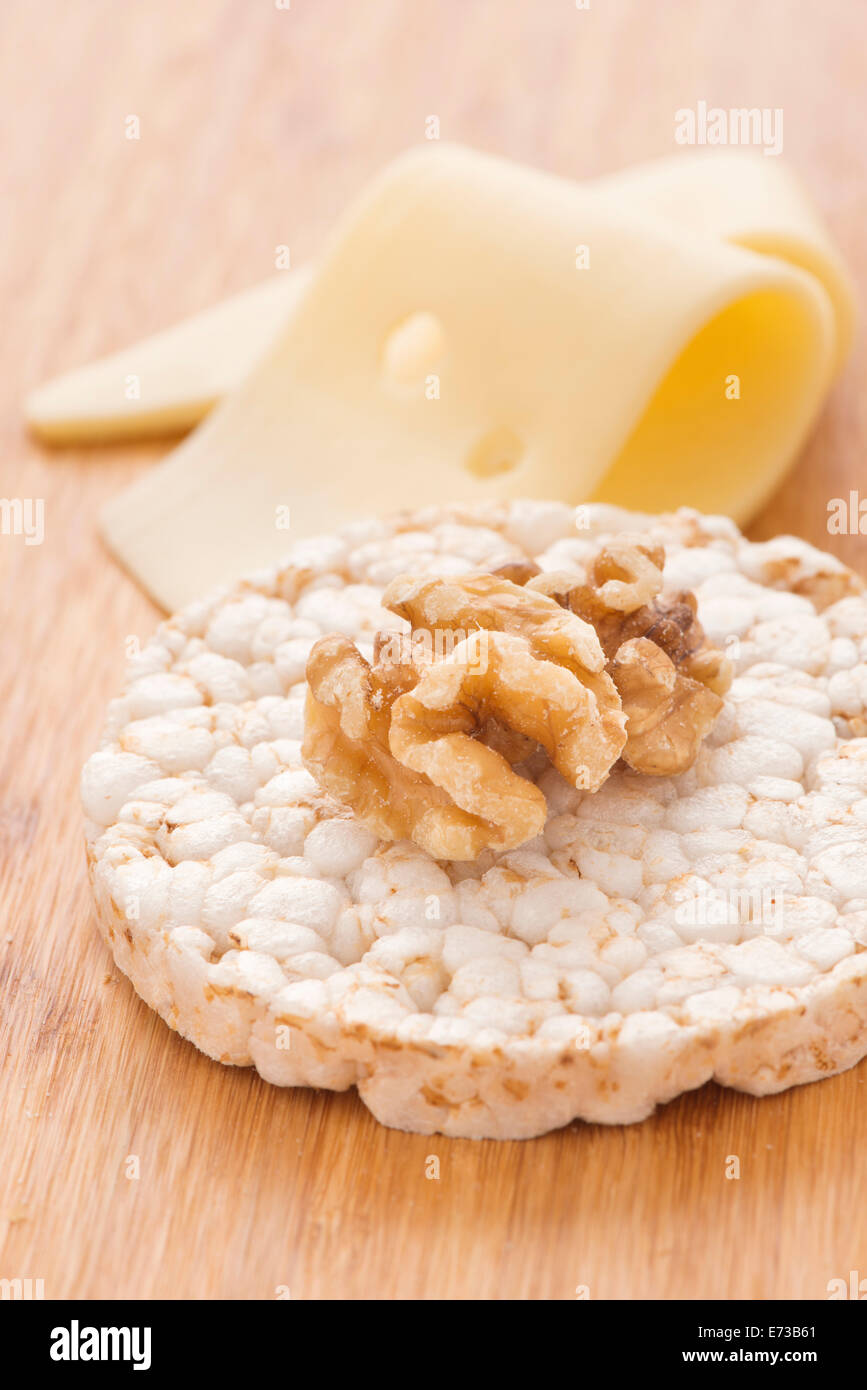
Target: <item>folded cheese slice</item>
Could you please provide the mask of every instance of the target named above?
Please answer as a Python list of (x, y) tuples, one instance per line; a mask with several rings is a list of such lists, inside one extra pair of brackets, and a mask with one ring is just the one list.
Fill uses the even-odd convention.
[[(646, 510), (686, 504), (748, 518), (776, 485), (817, 413), (852, 332), (851, 296), (841, 262), (797, 185), (777, 161), (737, 154), (681, 157), (581, 185), (457, 147), (431, 145), (403, 156), (383, 173), (342, 223), (306, 284), (279, 282), (255, 292), (274, 312), (240, 314), (228, 360), (201, 318), (146, 346), (165, 373), (162, 421), (193, 418), (234, 384), (196, 432), (105, 509), (103, 531), (113, 551), (165, 607), (174, 608), (207, 587), (278, 558), (290, 541), (378, 509), (519, 496), (602, 498)], [(177, 350), (198, 363), (195, 391), (172, 386), (171, 356)], [(107, 421), (94, 388), (87, 418)]]

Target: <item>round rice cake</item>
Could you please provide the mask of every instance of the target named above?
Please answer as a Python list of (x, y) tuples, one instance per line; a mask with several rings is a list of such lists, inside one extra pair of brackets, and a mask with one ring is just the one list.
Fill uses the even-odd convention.
[[(750, 544), (729, 520), (689, 511), (653, 518), (601, 505), (518, 502), (483, 508), (438, 508), (355, 525), (296, 545), (283, 566), (211, 595), (165, 622), (135, 659), (82, 779), (90, 872), (101, 932), (139, 994), (173, 1028), (224, 1064), (251, 1065), (273, 1084), (343, 1090), (353, 1085), (379, 1121), (405, 1130), (480, 1138), (533, 1137), (575, 1119), (626, 1124), (709, 1079), (755, 1094), (775, 1092), (849, 1068), (867, 1053), (867, 605), (861, 581), (836, 560), (792, 536)], [(644, 531), (666, 546), (665, 590), (692, 589), (707, 636), (733, 660), (736, 675), (722, 712), (690, 770), (673, 777), (640, 776), (619, 764), (596, 794), (577, 792), (547, 763), (535, 772), (549, 805), (545, 831), (518, 850), (459, 863), (435, 861), (412, 843), (383, 843), (320, 788), (302, 763), (306, 660), (312, 644), (326, 632), (348, 634), (369, 658), (377, 630), (405, 626), (379, 605), (384, 586), (399, 572), (452, 574), (529, 557), (547, 571), (582, 562), (623, 530)]]

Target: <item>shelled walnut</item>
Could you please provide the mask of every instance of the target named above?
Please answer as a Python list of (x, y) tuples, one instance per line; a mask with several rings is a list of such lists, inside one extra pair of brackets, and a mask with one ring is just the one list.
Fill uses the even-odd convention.
[(555, 597), (558, 602), (593, 625), (606, 656), (607, 669), (616, 683), (627, 719), (627, 740), (622, 759), (634, 770), (651, 775), (672, 775), (690, 767), (722, 707), (721, 697), (731, 684), (732, 672), (728, 659), (708, 642), (698, 619), (695, 595), (682, 590), (670, 598), (662, 598), (664, 548), (641, 537), (623, 536), (603, 548), (591, 563), (585, 576), (572, 572), (544, 573), (528, 580), (527, 588)]
[(627, 742), (622, 757), (633, 770), (652, 775), (672, 775), (685, 770), (695, 761), (701, 743), (715, 721), (722, 707), (722, 699), (705, 685), (680, 673), (676, 664), (658, 644), (646, 637), (630, 638), (619, 647), (610, 665), (612, 675), (621, 697), (623, 709), (627, 716)]
[(309, 658), (304, 759), (320, 784), (386, 839), (411, 838), (437, 858), (475, 859), (483, 848), (511, 849), (540, 833), (546, 820), (545, 798), (532, 780), (513, 769), (541, 748), (561, 774), (580, 790), (596, 791), (620, 757), (636, 771), (658, 776), (688, 768), (720, 710), (730, 676), (726, 659), (706, 642), (691, 593), (661, 598), (664, 550), (642, 538), (624, 536), (602, 549), (586, 573), (541, 573), (533, 562), (507, 562), (499, 570), (439, 578), (400, 575), (387, 586), (381, 603), (410, 624), (410, 632), (379, 634), (370, 664), (347, 639), (334, 634), (316, 643)]
[(383, 635), (376, 643), (372, 665), (345, 639), (332, 635), (315, 644), (309, 659), (304, 758), (325, 789), (350, 806), (385, 839), (412, 838), (437, 858), (475, 859), (482, 848), (512, 849), (542, 831), (547, 805), (541, 790), (511, 767), (542, 746), (553, 763), (575, 786), (593, 791), (603, 782), (627, 738), (620, 700), (593, 627), (541, 594), (534, 594), (504, 578), (484, 573), (443, 580), (400, 577), (388, 585), (382, 604), (410, 620), (412, 636)]

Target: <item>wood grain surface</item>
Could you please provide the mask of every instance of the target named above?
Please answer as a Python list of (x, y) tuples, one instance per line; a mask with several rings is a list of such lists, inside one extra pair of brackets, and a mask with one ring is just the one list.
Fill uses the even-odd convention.
[[(695, 0), (593, 0), (585, 12), (568, 0), (292, 0), (288, 11), (267, 0), (40, 0), (7, 0), (0, 11), (0, 88), (3, 92), (0, 385), (0, 496), (45, 499), (45, 544), (0, 536), (0, 1009), (0, 1277), (44, 1278), (46, 1297), (274, 1298), (282, 1286), (295, 1298), (573, 1299), (581, 1285), (595, 1298), (825, 1298), (828, 1279), (867, 1272), (867, 1062), (838, 1078), (759, 1101), (709, 1085), (634, 1127), (574, 1126), (538, 1141), (496, 1144), (405, 1135), (379, 1127), (353, 1095), (284, 1091), (208, 1060), (166, 1028), (118, 974), (95, 933), (85, 878), (77, 779), (123, 671), (125, 639), (152, 631), (157, 612), (105, 554), (94, 530), (98, 507), (162, 452), (158, 446), (49, 454), (28, 441), (19, 422), (22, 393), (48, 376), (121, 346), (270, 273), (276, 244), (289, 243), (296, 265), (313, 255), (336, 215), (382, 163), (420, 138), (431, 113), (449, 137), (579, 178), (673, 150), (674, 110), (704, 98), (709, 104), (784, 108), (785, 156), (803, 175), (837, 235), (867, 305), (867, 109), (863, 73), (867, 9), (853, 0)], [(863, 338), (803, 457), (754, 530), (760, 536), (793, 529), (867, 569), (863, 538), (826, 536), (827, 500), (864, 484), (867, 408)], [(127, 115), (140, 117), (141, 140), (125, 139)], [(740, 1180), (725, 1179), (728, 1155), (740, 1158)], [(440, 1158), (439, 1180), (424, 1176), (430, 1154)], [(140, 1177), (126, 1177), (128, 1156), (138, 1156)]]

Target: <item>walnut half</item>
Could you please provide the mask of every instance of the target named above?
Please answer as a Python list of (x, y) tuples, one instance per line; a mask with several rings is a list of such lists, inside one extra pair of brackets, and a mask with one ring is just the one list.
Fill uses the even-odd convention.
[(714, 723), (722, 707), (722, 699), (700, 682), (681, 675), (674, 661), (652, 639), (642, 637), (630, 639), (621, 645), (611, 663), (611, 671), (627, 717), (627, 742), (623, 754), (624, 761), (635, 770), (650, 775), (672, 775), (684, 770), (694, 762), (702, 741)]
[(627, 719), (627, 741), (621, 757), (633, 770), (650, 775), (673, 775), (692, 766), (701, 743), (722, 709), (722, 697), (732, 681), (729, 659), (708, 643), (698, 618), (695, 595), (684, 590), (669, 598), (661, 597), (665, 549), (641, 536), (623, 536), (603, 548), (591, 563), (585, 576), (571, 572), (548, 573), (529, 579), (527, 587), (555, 597), (558, 602), (593, 625), (607, 658), (607, 669), (616, 684)]
[(541, 832), (547, 815), (545, 797), (532, 781), (513, 770), (513, 765), (541, 747), (572, 785), (593, 791), (601, 784), (626, 743), (626, 719), (593, 627), (542, 594), (531, 593), (503, 577), (477, 574), (436, 580), (400, 576), (387, 587), (382, 603), (410, 620), (413, 632), (402, 639), (391, 634), (377, 641), (373, 665), (345, 638), (330, 635), (314, 645), (309, 658), (304, 760), (321, 785), (386, 839), (411, 838), (437, 858), (474, 859), (483, 848), (510, 850)]

